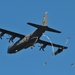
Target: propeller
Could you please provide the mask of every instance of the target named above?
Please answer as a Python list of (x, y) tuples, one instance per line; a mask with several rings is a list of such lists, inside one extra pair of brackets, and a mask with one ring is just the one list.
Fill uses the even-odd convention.
[(12, 40), (16, 37), (14, 36), (7, 35), (10, 37), (6, 39), (10, 40), (9, 41), (9, 43), (11, 42), (15, 42)]

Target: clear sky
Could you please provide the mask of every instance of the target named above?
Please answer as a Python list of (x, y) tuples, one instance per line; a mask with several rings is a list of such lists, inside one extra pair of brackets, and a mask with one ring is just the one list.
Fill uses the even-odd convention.
[[(71, 65), (72, 63), (75, 64), (75, 29), (75, 0), (0, 0), (0, 28), (1, 28), (13, 31), (19, 33), (27, 35), (28, 34), (37, 29), (28, 25), (27, 26), (27, 22), (31, 22), (39, 24), (43, 23), (42, 22), (43, 17), (45, 12), (47, 11), (48, 13), (48, 19), (47, 23), (49, 27), (57, 29), (61, 31), (62, 33), (60, 34), (48, 32), (45, 32), (45, 34), (49, 36), (52, 41), (58, 44), (65, 45), (65, 43), (68, 37), (70, 37), (70, 39), (66, 46), (68, 46), (68, 49), (65, 50), (61, 53), (56, 56), (52, 56), (52, 47), (48, 46), (46, 47), (44, 52), (39, 50), (38, 44), (37, 43), (33, 49), (27, 48), (29, 49), (24, 49), (21, 51), (15, 54), (7, 54), (7, 52), (8, 46), (12, 43), (9, 43), (7, 39), (8, 35), (4, 35), (2, 40), (0, 40), (0, 75), (75, 75), (75, 65), (73, 68)], [(41, 39), (48, 41), (50, 41), (45, 37), (43, 36)], [(48, 64), (44, 65), (44, 63), (45, 62)], [(54, 49), (56, 49), (55, 47)]]

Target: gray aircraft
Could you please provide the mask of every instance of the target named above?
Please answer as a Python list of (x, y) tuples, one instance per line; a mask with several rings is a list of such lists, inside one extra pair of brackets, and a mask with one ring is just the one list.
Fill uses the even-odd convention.
[[(64, 50), (62, 49), (67, 49), (67, 47), (53, 43), (41, 40), (40, 38), (43, 34), (45, 31), (55, 32), (58, 33), (62, 33), (59, 31), (54, 29), (47, 26), (47, 13), (46, 11), (43, 19), (42, 25), (40, 25), (28, 22), (27, 24), (28, 24), (37, 28), (35, 31), (27, 36), (25, 36), (25, 35), (14, 32), (4, 29), (0, 28), (0, 37), (2, 40), (2, 36), (5, 34), (11, 35), (10, 39), (9, 37), (9, 42), (12, 41), (12, 43), (8, 48), (8, 52), (9, 54), (16, 53), (21, 50), (24, 49), (31, 47), (31, 48), (34, 47), (34, 44), (39, 43), (43, 45), (40, 47), (41, 48), (39, 49), (44, 51), (44, 49), (47, 45), (52, 46), (53, 44), (53, 46), (58, 48), (58, 49), (54, 54), (56, 55), (61, 52)], [(16, 37), (20, 38), (17, 42), (13, 42), (13, 41)]]

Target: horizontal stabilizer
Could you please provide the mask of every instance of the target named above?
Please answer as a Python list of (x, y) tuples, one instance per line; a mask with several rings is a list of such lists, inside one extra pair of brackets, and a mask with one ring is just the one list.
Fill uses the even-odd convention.
[(47, 25), (46, 30), (49, 31), (58, 33), (62, 33), (61, 32), (55, 29), (51, 28), (50, 29)]
[(27, 22), (29, 23), (26, 23), (34, 27), (39, 28), (43, 26), (36, 24)]
[(56, 32), (57, 33), (61, 33), (61, 32), (55, 29), (51, 28), (47, 26), (37, 25), (39, 24), (29, 23), (30, 22), (26, 23), (37, 28), (42, 28), (46, 30), (44, 31)]

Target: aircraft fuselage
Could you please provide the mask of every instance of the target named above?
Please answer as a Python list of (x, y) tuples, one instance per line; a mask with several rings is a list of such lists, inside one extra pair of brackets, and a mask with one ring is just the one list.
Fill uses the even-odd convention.
[(36, 44), (38, 40), (42, 35), (45, 31), (46, 30), (41, 28), (39, 29), (38, 29), (34, 32), (29, 35), (24, 37), (24, 38), (19, 40), (16, 42), (11, 44), (8, 48), (8, 53), (11, 53), (9, 54), (14, 53), (15, 53), (23, 49), (27, 49), (26, 48), (34, 46), (35, 42)]

